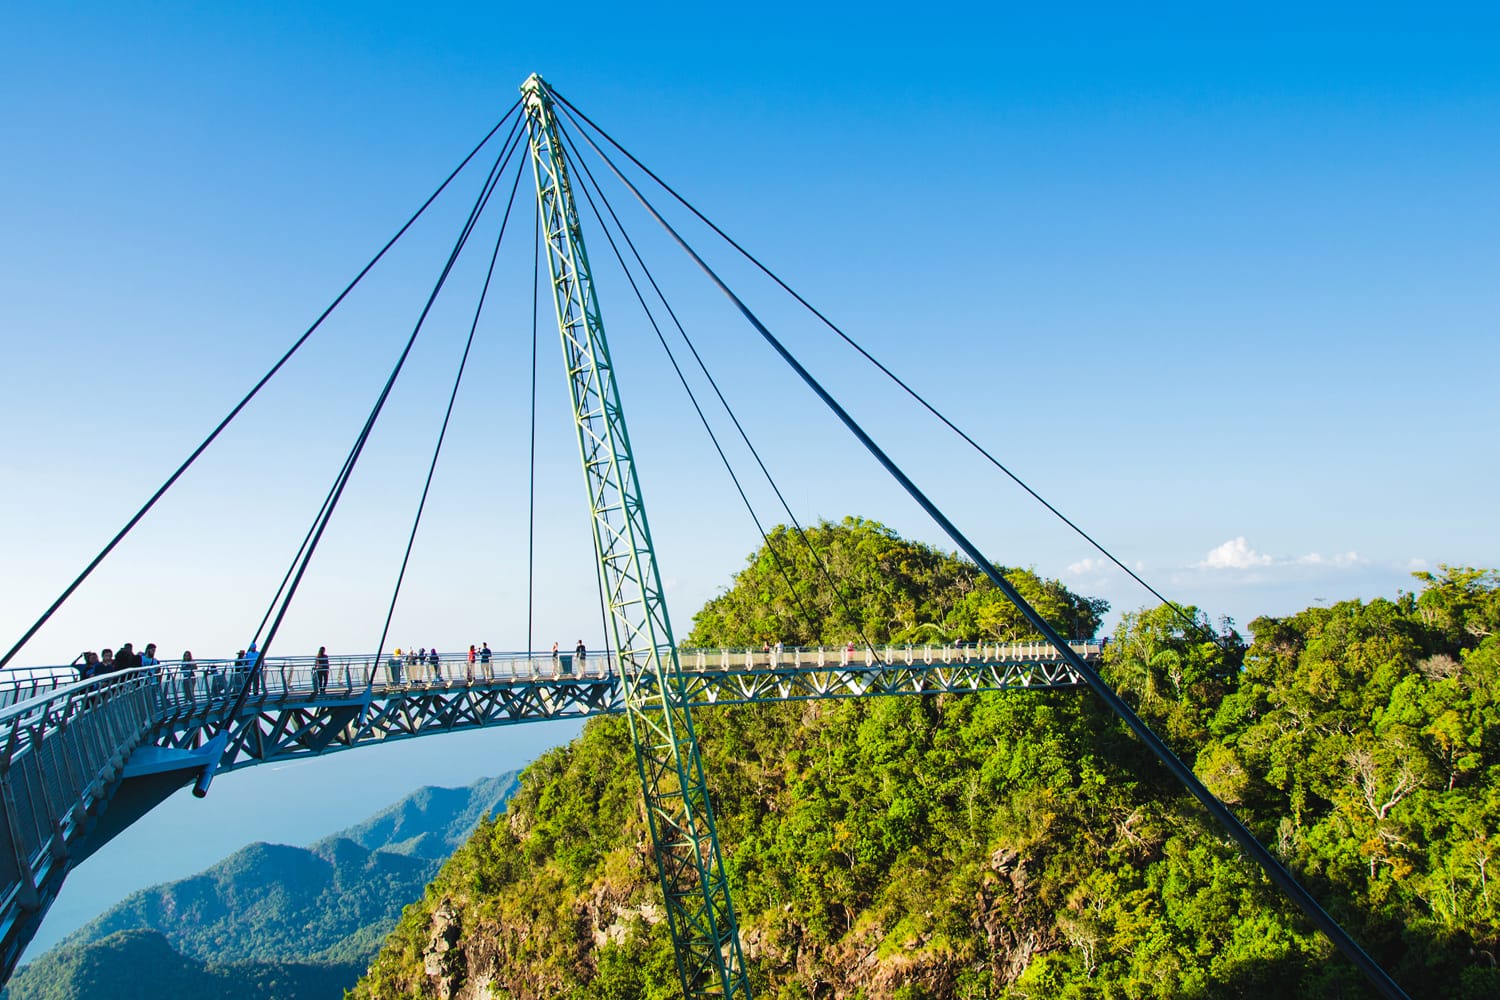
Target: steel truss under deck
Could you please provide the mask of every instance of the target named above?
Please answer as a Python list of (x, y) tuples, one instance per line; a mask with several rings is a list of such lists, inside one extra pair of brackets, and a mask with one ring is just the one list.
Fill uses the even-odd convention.
[[(215, 768), (219, 771), (440, 733), (533, 722), (621, 714), (628, 710), (620, 676), (611, 663), (605, 672), (591, 676), (535, 676), (408, 684), (384, 684), (378, 675), (314, 692), (306, 678), (294, 678), (290, 686), (250, 698), (229, 725), (227, 742)], [(761, 703), (1012, 690), (1072, 689), (1082, 680), (1063, 660), (981, 656), (944, 662), (892, 658), (887, 662), (818, 665), (807, 660), (771, 665), (752, 655), (711, 653), (684, 656), (681, 696), (691, 709)], [(223, 717), (227, 698), (199, 692), (188, 700), (169, 673), (164, 679), (154, 745), (192, 751), (207, 746)], [(637, 690), (655, 692), (651, 678), (638, 678)]]
[(615, 648), (621, 662), (620, 678), (679, 972), (687, 997), (749, 998), (751, 992), (688, 701), (665, 604), (639, 484), (572, 191), (566, 157), (548, 87), (534, 74), (522, 86), (542, 231), (589, 498), (597, 560)]
[[(75, 682), (65, 670), (0, 686), (0, 729), (0, 796), (4, 806), (0, 832), (0, 976), (8, 976), (72, 866), (136, 817), (119, 800), (130, 781), (151, 785), (161, 775), (153, 795), (169, 795), (201, 769), (205, 781), (212, 773), (409, 738), (528, 722), (624, 713), (627, 704), (618, 665), (601, 656), (590, 662), (594, 672), (569, 676), (548, 661), (499, 664), (493, 673), (450, 679), (417, 678), (350, 656), (321, 682), (306, 658), (269, 661), (263, 686), (219, 732), (237, 689), (210, 674), (172, 663)], [(981, 650), (889, 650), (872, 662), (840, 662), (840, 654), (800, 651), (774, 657), (755, 651), (688, 651), (681, 655), (683, 703), (699, 707), (786, 701), (1077, 687), (1082, 679), (1063, 661), (1035, 650), (997, 646)], [(655, 691), (650, 677), (641, 677), (636, 691)], [(1083, 655), (1097, 659), (1094, 646)]]

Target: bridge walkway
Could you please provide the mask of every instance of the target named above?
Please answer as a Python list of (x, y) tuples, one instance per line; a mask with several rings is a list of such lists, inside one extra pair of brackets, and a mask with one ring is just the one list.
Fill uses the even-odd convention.
[[(238, 716), (226, 720), (248, 672), (242, 660), (171, 662), (80, 680), (70, 667), (31, 668), (0, 673), (0, 939), (0, 967), (8, 975), (72, 867), (186, 783), (195, 781), (200, 795), (218, 771), (427, 735), (518, 723), (624, 712), (623, 694), (614, 657), (497, 652), (487, 663), (450, 658), (434, 663), (368, 655), (328, 657), (325, 673), (313, 656), (270, 657)], [(1055, 649), (1041, 643), (962, 646), (680, 651), (682, 698), (691, 706), (1074, 686), (1083, 682)], [(1091, 641), (1072, 645), (1086, 660), (1098, 660), (1103, 647)]]

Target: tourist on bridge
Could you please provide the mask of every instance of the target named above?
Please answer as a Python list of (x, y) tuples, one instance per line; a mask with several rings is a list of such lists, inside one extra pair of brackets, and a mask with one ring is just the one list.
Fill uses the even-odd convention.
[(559, 643), (555, 641), (554, 642), (551, 649), (552, 659), (554, 666), (554, 672), (556, 672), (560, 660)]
[(432, 669), (434, 682), (440, 682), (444, 680), (441, 668), (441, 661), (440, 654), (433, 646), (428, 653), (428, 662)]
[(152, 667), (159, 668), (151, 672), (156, 675), (160, 675), (160, 661), (156, 655), (157, 648), (155, 643), (148, 643), (140, 657), (140, 662), (143, 667)]
[(180, 668), (184, 698), (188, 700), (192, 700), (194, 693), (196, 666), (191, 651), (185, 650), (182, 655)]
[(490, 665), (492, 654), (487, 642), (482, 644), (479, 655), (480, 662), (485, 668), (485, 673), (488, 678), (488, 665)]
[(75, 660), (77, 666), (79, 680), (88, 679), (96, 675), (99, 671), (99, 655), (92, 651), (86, 651), (80, 655), (81, 663)]
[(468, 650), (466, 668), (466, 681), (472, 683), (474, 676), (474, 667), (477, 657), (477, 649), (472, 643)]
[(326, 651), (326, 647), (321, 645), (315, 659), (314, 676), (314, 694), (318, 695), (327, 689), (329, 673), (329, 658)]
[(115, 669), (121, 671), (135, 669), (141, 665), (141, 657), (133, 651), (133, 643), (127, 642), (120, 647), (114, 658)]
[(246, 667), (250, 673), (250, 686), (252, 694), (263, 694), (263, 680), (261, 671), (256, 669), (257, 662), (260, 658), (256, 643), (252, 642), (245, 651)]
[(575, 665), (578, 672), (582, 673), (585, 667), (587, 653), (585, 645), (580, 637), (575, 648), (574, 655)]
[(117, 669), (115, 664), (113, 651), (109, 648), (104, 648), (101, 653), (96, 673), (101, 674), (112, 672)]

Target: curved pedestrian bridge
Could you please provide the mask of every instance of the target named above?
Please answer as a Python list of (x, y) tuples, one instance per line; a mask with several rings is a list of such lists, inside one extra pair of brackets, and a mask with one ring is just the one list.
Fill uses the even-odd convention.
[[(322, 670), (314, 656), (269, 657), (253, 680), (244, 660), (171, 662), (79, 680), (71, 666), (0, 671), (0, 803), (0, 969), (8, 976), (71, 867), (186, 783), (202, 796), (216, 772), (418, 736), (518, 723), (623, 712), (623, 687), (615, 657), (495, 652), (487, 662), (453, 658), (436, 661), (369, 655), (331, 656)], [(670, 677), (675, 702), (698, 707), (762, 702), (1071, 687), (1083, 682), (1055, 649), (1043, 643), (793, 649), (688, 649), (679, 651), (680, 671)], [(1072, 649), (1092, 662), (1103, 653), (1100, 643), (1079, 642)], [(633, 676), (638, 693), (656, 687), (654, 674)]]

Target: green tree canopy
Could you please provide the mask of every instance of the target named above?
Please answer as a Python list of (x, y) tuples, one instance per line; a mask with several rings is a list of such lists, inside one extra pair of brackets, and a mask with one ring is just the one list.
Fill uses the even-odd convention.
[[(1359, 975), (1235, 847), (1099, 701), (1080, 689), (742, 706), (694, 713), (756, 996), (804, 1000), (967, 1000), (1034, 997), (1196, 1000), (1232, 996), (1371, 997)], [(1213, 643), (1167, 608), (1127, 614), (1106, 652), (1105, 673), (1414, 998), (1484, 1000), (1500, 995), (1500, 886), (1489, 886), (1500, 867), (1500, 661), (1493, 573), (1443, 569), (1418, 592), (1255, 620), (1248, 648), (1226, 627)], [(618, 718), (594, 720), (573, 745), (550, 753), (527, 771), (507, 815), (481, 828), (408, 912), (353, 997), (488, 995), (616, 1000), (675, 996), (675, 976), (626, 725)], [(868, 625), (873, 640), (900, 639), (926, 624), (978, 639), (981, 585), (971, 565), (854, 518), (811, 531), (850, 586), (850, 617), (810, 558), (783, 579), (764, 549), (698, 617), (692, 640), (703, 644), (845, 639), (837, 629)], [(1033, 576), (1034, 592), (1061, 594), (1048, 613), (1058, 622), (1099, 608)], [(790, 592), (821, 605), (831, 623), (799, 635)]]
[[(848, 516), (839, 523), (824, 521), (799, 533), (785, 525), (774, 528), (726, 592), (709, 601), (694, 617), (688, 645), (742, 647), (781, 642), (789, 646), (839, 645), (864, 638), (873, 643), (938, 643), (1023, 640), (1039, 638), (1015, 607), (973, 563), (923, 543), (906, 540), (878, 522)], [(1075, 595), (1056, 580), (1044, 580), (1031, 570), (997, 567), (1030, 604), (1067, 638), (1093, 638), (1108, 607), (1107, 602)]]

